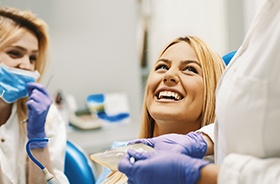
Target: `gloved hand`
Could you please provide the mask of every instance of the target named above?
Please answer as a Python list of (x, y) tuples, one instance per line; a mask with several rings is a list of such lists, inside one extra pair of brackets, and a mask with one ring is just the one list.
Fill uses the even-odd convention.
[[(172, 183), (181, 184), (195, 184), (200, 177), (200, 169), (211, 162), (200, 159), (192, 158), (186, 155), (177, 153), (171, 153), (167, 151), (138, 152), (134, 150), (128, 150), (128, 154), (121, 160), (118, 166), (119, 171), (123, 172), (128, 178), (128, 184), (157, 184), (155, 183), (168, 184)], [(130, 161), (131, 157), (134, 157), (135, 161), (134, 163)]]
[(182, 153), (190, 156), (194, 158), (203, 158), (207, 150), (207, 144), (203, 137), (201, 133), (191, 132), (185, 135), (172, 133), (173, 134), (167, 134), (152, 138), (142, 139), (137, 139), (129, 142), (128, 145), (138, 143), (142, 143), (152, 147), (159, 151), (163, 150), (172, 152), (177, 153)]
[[(48, 113), (50, 105), (52, 104), (52, 100), (49, 95), (47, 91), (43, 85), (35, 82), (29, 82), (31, 83), (27, 83), (27, 87), (29, 98), (26, 104), (28, 109), (28, 114), (27, 131), (27, 135), (29, 139), (38, 138), (45, 138), (46, 136), (45, 129), (45, 125), (46, 117)], [(38, 148), (44, 148), (47, 144), (47, 142), (35, 142), (29, 145), (31, 149)]]

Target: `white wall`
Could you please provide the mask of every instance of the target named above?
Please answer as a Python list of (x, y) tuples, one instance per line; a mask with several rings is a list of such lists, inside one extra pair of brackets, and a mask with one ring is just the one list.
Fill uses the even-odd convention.
[[(104, 0), (100, 1), (88, 0), (78, 1), (60, 0), (55, 2), (53, 10), (52, 28), (53, 48), (54, 52), (53, 69), (51, 72), (55, 72), (56, 81), (52, 84), (57, 87), (60, 86), (65, 92), (74, 94), (78, 100), (81, 107), (87, 94), (96, 93), (122, 91), (128, 94), (133, 120), (138, 121), (141, 107), (141, 86), (139, 66), (139, 61), (136, 55), (136, 5), (135, 1), (127, 0), (116, 1)], [(68, 81), (67, 85), (64, 81)], [(63, 74), (59, 73), (63, 71)]]
[(223, 0), (208, 1), (179, 0), (150, 0), (150, 10), (151, 8), (149, 27), (149, 39), (149, 59), (150, 65), (153, 65), (158, 55), (163, 47), (169, 42), (178, 36), (193, 35), (199, 36), (203, 39), (210, 45), (217, 50), (222, 53), (227, 49), (227, 28), (228, 27), (224, 26), (226, 21), (225, 19), (224, 4)]

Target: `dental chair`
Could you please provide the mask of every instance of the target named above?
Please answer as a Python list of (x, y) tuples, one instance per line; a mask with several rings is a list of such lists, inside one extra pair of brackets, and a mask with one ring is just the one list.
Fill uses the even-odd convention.
[(223, 56), (222, 58), (227, 66), (237, 51), (232, 51), (228, 53)]
[(67, 143), (66, 149), (65, 164), (64, 172), (68, 179), (70, 183), (71, 184), (95, 184), (95, 179), (94, 170), (92, 165), (89, 159), (82, 150), (81, 148), (80, 148), (76, 145), (68, 140)]

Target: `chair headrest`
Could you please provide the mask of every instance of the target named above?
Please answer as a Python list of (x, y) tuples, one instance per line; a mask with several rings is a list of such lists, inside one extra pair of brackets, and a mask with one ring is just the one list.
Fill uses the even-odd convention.
[(237, 51), (232, 51), (228, 53), (223, 56), (222, 58), (224, 61), (227, 66), (231, 60), (232, 59), (236, 52)]

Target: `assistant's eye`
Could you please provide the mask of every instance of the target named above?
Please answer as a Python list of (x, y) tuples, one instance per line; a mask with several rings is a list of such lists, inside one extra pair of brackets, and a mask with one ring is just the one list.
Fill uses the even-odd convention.
[(35, 55), (29, 57), (31, 63), (35, 63), (37, 60), (37, 56)]
[(191, 66), (187, 66), (184, 71), (192, 72), (196, 74), (198, 74), (198, 72), (195, 68)]
[(168, 67), (165, 65), (161, 64), (155, 67), (156, 72), (158, 70), (168, 70)]
[(16, 50), (11, 50), (6, 53), (12, 58), (18, 58), (22, 57), (22, 53)]

